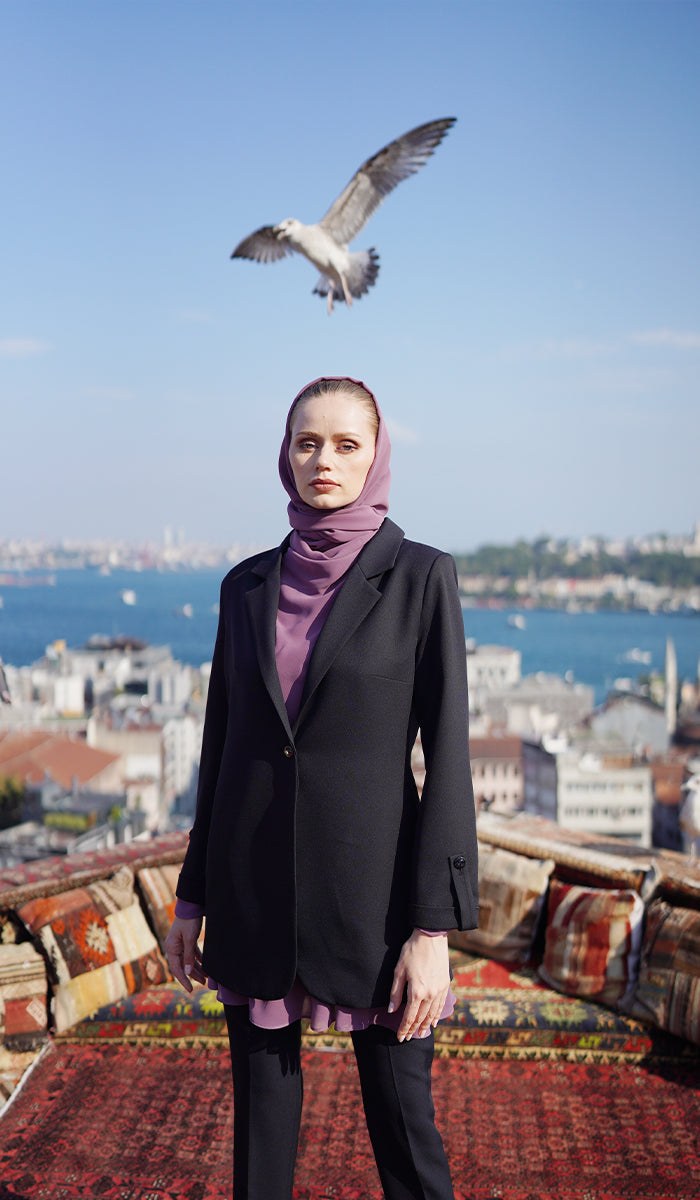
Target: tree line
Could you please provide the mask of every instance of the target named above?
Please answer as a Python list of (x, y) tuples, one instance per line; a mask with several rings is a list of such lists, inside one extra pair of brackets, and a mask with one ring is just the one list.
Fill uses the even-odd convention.
[(521, 540), (511, 545), (485, 544), (472, 553), (454, 554), (458, 574), (467, 576), (484, 575), (516, 579), (530, 576), (536, 580), (558, 577), (563, 578), (596, 578), (609, 573), (638, 578), (660, 586), (679, 588), (691, 588), (700, 585), (700, 557), (688, 557), (679, 553), (666, 552), (645, 554), (632, 549), (623, 556), (612, 555), (603, 550), (583, 555), (571, 562), (569, 547), (553, 548), (550, 538), (541, 538), (531, 543)]

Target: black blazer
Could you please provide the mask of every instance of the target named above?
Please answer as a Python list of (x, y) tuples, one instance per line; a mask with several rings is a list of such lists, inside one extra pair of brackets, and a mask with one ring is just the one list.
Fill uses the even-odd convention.
[[(415, 926), (428, 929), (473, 928), (478, 923), (475, 815), (469, 761), (465, 638), (453, 559), (435, 549), (405, 540), (402, 531), (387, 518), (348, 571), (312, 652), (299, 717), (290, 727), (276, 668), (275, 633), (282, 555), (288, 543), (236, 565), (222, 583), (219, 626), (208, 695), (195, 819), (176, 894), (205, 908), (204, 968), (219, 983), (246, 996), (270, 999), (286, 996), (297, 976), (311, 995), (327, 1003), (355, 1007), (385, 1006), (400, 948)], [(410, 766), (411, 749), (420, 726), (427, 773), (420, 803)]]

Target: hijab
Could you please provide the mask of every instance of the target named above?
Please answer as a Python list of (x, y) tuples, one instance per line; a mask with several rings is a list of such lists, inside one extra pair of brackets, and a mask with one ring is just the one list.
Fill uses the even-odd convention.
[(303, 501), (296, 488), (289, 453), (292, 415), (297, 401), (313, 384), (306, 385), (296, 396), (289, 411), (279, 459), (280, 479), (290, 498), (288, 513), (292, 534), (282, 561), (280, 594), (276, 627), (276, 662), (290, 721), (298, 715), (310, 656), (333, 601), (349, 570), (363, 547), (379, 529), (387, 513), (390, 478), (390, 442), (386, 425), (372, 392), (362, 383), (349, 377), (325, 377), (312, 383), (345, 382), (361, 386), (374, 402), (378, 420), (375, 454), (360, 495), (347, 505), (336, 509), (317, 509)]

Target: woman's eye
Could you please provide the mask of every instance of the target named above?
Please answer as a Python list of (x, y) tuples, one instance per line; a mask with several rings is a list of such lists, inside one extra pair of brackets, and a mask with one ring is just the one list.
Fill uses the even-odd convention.
[(306, 452), (314, 450), (315, 443), (310, 440), (305, 440), (298, 443), (297, 446), (298, 450)]
[(344, 452), (354, 451), (356, 448), (355, 444), (351, 442), (343, 442), (339, 444), (339, 449)]

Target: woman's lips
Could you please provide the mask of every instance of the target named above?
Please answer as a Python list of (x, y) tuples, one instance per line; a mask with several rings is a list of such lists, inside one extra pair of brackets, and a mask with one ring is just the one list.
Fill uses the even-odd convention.
[(335, 481), (320, 479), (311, 480), (311, 485), (314, 489), (322, 491), (331, 490), (339, 485)]

